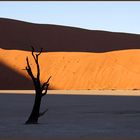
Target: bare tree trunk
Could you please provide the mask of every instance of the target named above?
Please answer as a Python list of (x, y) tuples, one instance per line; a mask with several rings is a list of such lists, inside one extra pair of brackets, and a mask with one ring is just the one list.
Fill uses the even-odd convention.
[[(42, 48), (40, 52), (41, 53), (39, 53), (35, 55), (34, 53), (34, 49), (32, 46), (32, 55), (34, 59), (37, 66), (37, 75), (36, 79), (32, 72), (29, 62), (28, 57), (26, 59), (27, 63), (26, 70), (33, 81), (35, 89), (35, 96), (34, 105), (31, 113), (28, 119), (25, 123), (26, 124), (37, 124), (38, 122), (38, 118), (43, 115), (49, 110), (47, 108), (44, 112), (40, 113), (40, 109), (41, 101), (42, 97), (47, 94), (48, 87), (49, 85), (49, 81), (51, 77), (48, 77), (50, 78), (46, 81), (48, 82), (46, 82), (41, 85), (40, 78), (40, 69), (38, 61), (38, 56), (41, 54), (42, 50)], [(45, 90), (44, 94), (43, 91), (43, 90)]]
[(40, 112), (41, 96), (37, 93), (35, 96), (35, 99), (33, 108), (31, 113), (27, 121), (26, 120), (26, 124), (37, 124)]

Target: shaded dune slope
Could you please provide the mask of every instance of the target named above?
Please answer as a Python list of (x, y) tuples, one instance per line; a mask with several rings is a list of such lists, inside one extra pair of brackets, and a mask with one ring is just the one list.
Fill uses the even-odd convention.
[[(50, 81), (50, 89), (140, 89), (140, 50), (124, 50), (122, 51), (116, 51), (104, 53), (98, 53), (76, 52), (53, 52), (43, 53), (39, 58), (41, 69), (41, 81), (45, 81), (51, 74), (52, 77)], [(10, 50), (6, 50), (0, 49), (0, 58), (1, 62), (8, 66), (7, 67), (26, 77), (28, 82), (29, 77), (24, 69), (26, 65), (26, 56), (28, 56), (32, 67), (35, 74), (36, 69), (30, 52), (24, 51)], [(19, 78), (18, 81), (12, 73), (8, 76), (10, 76), (10, 82), (18, 85), (22, 89), (30, 89), (30, 83), (27, 85), (23, 84)], [(5, 72), (5, 69), (1, 69), (1, 73), (6, 76), (10, 72)], [(2, 89), (2, 85), (1, 83), (5, 80), (0, 81), (0, 89)], [(6, 88), (7, 84), (5, 79)]]
[(0, 90), (19, 90), (24, 89), (22, 90), (30, 89), (34, 89), (32, 82), (32, 81), (29, 80), (31, 79), (25, 78), (25, 76), (19, 73), (13, 69), (4, 64), (5, 63), (0, 62)]
[(116, 33), (103, 31), (89, 30), (77, 28), (61, 26), (53, 25), (34, 24), (20, 21), (1, 18), (0, 19), (0, 48), (7, 49), (25, 50), (28, 51), (30, 50), (30, 45), (36, 46), (34, 47), (38, 50), (40, 49), (39, 48), (43, 47), (45, 51), (54, 52), (105, 52), (118, 50), (133, 49), (140, 49), (140, 35), (132, 34), (120, 33)]

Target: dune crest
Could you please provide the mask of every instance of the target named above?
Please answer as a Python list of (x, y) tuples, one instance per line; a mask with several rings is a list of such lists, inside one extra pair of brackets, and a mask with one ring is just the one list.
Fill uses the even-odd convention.
[(99, 52), (97, 53), (112, 51), (120, 50), (135, 49), (140, 49), (140, 35), (137, 34), (123, 33), (112, 32), (96, 30), (90, 30), (78, 28), (64, 26), (44, 24), (37, 24), (31, 23), (15, 20), (0, 18), (0, 48), (12, 50), (14, 49), (19, 50), (30, 51), (30, 45), (33, 45), (38, 52), (42, 46), (43, 49), (44, 47), (44, 51), (53, 52)]
[[(50, 76), (52, 76), (50, 83), (50, 89), (70, 89), (74, 90), (79, 89), (132, 89), (140, 89), (140, 50), (124, 50), (122, 51), (117, 51), (102, 53), (97, 53), (75, 52), (44, 52), (40, 55), (39, 60), (41, 68), (41, 81), (45, 81)], [(21, 75), (25, 77), (25, 79), (30, 79), (27, 73), (24, 69), (26, 65), (26, 58), (28, 55), (34, 74), (36, 71), (35, 65), (30, 52), (25, 51), (9, 50), (0, 49), (0, 62), (4, 64), (8, 67)], [(31, 89), (26, 85), (21, 82), (23, 81), (17, 81), (11, 74), (9, 79), (4, 79), (0, 81), (1, 83), (4, 80), (10, 81), (14, 85), (15, 88), (19, 86), (24, 89)], [(0, 83), (0, 89), (7, 89), (6, 85), (2, 87)], [(2, 75), (6, 74), (4, 70), (0, 70)]]

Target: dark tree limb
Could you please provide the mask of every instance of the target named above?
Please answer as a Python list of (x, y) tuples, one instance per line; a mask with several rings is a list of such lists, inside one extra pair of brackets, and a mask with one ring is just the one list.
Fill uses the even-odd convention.
[(35, 85), (36, 82), (36, 79), (33, 74), (29, 63), (28, 56), (26, 59), (27, 64), (26, 69), (26, 70), (29, 75), (32, 79)]
[(49, 82), (49, 81), (52, 76), (50, 76), (47, 81), (48, 84)]
[(32, 55), (35, 61), (36, 61), (36, 59), (34, 53), (34, 47), (32, 46), (31, 45), (32, 49)]
[(45, 90), (45, 91), (46, 92), (42, 93), (42, 97), (47, 94), (47, 92), (49, 84), (47, 84)]
[(38, 54), (35, 54), (38, 56), (42, 53), (43, 49), (42, 47), (40, 51)]
[(48, 84), (51, 77), (52, 77), (51, 75), (45, 83), (43, 83), (42, 87), (42, 91), (46, 89), (46, 86), (50, 86), (46, 84)]
[(30, 46), (32, 47), (32, 55), (37, 66), (37, 80), (40, 85), (40, 69), (38, 59), (39, 56), (42, 52), (43, 48), (41, 48), (40, 52), (38, 54), (34, 54), (34, 47)]
[(48, 110), (48, 108), (42, 112), (39, 113), (39, 117), (43, 116)]

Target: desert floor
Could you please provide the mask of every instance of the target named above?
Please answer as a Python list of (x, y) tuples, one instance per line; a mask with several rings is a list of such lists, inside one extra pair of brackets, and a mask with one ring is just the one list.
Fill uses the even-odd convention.
[(34, 91), (0, 91), (0, 139), (40, 139), (53, 138), (62, 139), (60, 138), (68, 139), (77, 138), (75, 139), (97, 138), (101, 139), (102, 138), (120, 139), (123, 138), (136, 139), (140, 139), (140, 91), (77, 91), (65, 91), (58, 90), (54, 91), (48, 91), (48, 95), (43, 98), (42, 103), (41, 110), (45, 109), (46, 107), (50, 110), (46, 114), (39, 119), (39, 125), (24, 125), (24, 123), (28, 117), (31, 111), (33, 104), (34, 97), (32, 93)]

